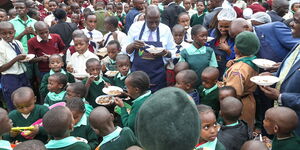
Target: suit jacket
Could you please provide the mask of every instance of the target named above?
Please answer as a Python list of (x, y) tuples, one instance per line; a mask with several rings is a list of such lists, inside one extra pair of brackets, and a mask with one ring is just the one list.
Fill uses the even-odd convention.
[(205, 15), (203, 23), (203, 26), (207, 28), (208, 29), (209, 29), (209, 25), (214, 17), (218, 12), (222, 10), (222, 7), (218, 7), (214, 9), (213, 10), (213, 11)]
[(257, 26), (254, 28), (258, 38), (259, 38), (261, 45), (260, 44), (260, 49), (258, 55), (260, 58), (264, 58), (272, 60), (276, 62), (281, 62), (285, 57), (300, 40), (299, 38), (293, 38), (291, 31), (291, 29), (283, 23), (281, 22), (272, 22), (274, 23), (270, 23), (262, 25)]
[(276, 12), (272, 10), (273, 11), (268, 11), (267, 13), (271, 18), (272, 22), (276, 22), (277, 21), (282, 22), (285, 20), (280, 16), (276, 13)]
[(130, 28), (133, 23), (135, 17), (140, 13), (136, 8), (133, 8), (127, 13), (126, 18), (125, 31), (127, 34)]
[(67, 48), (70, 46), (70, 42), (72, 41), (72, 35), (73, 31), (77, 29), (77, 25), (74, 23), (61, 22), (59, 21), (58, 23), (49, 28), (50, 33), (55, 33), (60, 35), (60, 36)]
[[(299, 88), (300, 82), (300, 60), (298, 60), (292, 67), (289, 71), (286, 77), (282, 83), (280, 91), (281, 95), (281, 97), (282, 105), (290, 108), (297, 112), (298, 119), (298, 125), (296, 129), (296, 133), (299, 137), (300, 133), (300, 86)], [(283, 62), (284, 63), (286, 59), (291, 54), (293, 50), (295, 50), (298, 45), (299, 47), (299, 44), (297, 44), (293, 49), (287, 56)], [(279, 76), (282, 68), (282, 65), (281, 65), (276, 75), (277, 76)]]
[(170, 4), (166, 9), (164, 9), (161, 15), (161, 22), (165, 24), (170, 27), (171, 30), (175, 24), (176, 25), (178, 22), (178, 16), (181, 12), (185, 12), (185, 9), (175, 3)]

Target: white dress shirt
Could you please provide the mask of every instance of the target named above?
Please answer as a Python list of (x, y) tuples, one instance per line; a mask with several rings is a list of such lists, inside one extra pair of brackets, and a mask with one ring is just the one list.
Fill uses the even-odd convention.
[[(99, 44), (97, 43), (103, 40), (103, 34), (99, 31), (95, 29), (91, 31), (90, 31), (86, 28), (82, 29), (82, 30), (86, 36), (90, 39), (90, 41), (94, 42), (96, 45), (96, 49), (99, 49)], [(90, 32), (92, 33), (92, 37), (91, 39), (91, 35), (88, 33)]]
[[(13, 45), (11, 45), (2, 39), (0, 41), (0, 66), (1, 66), (8, 63), (9, 62), (14, 59), (17, 55), (13, 48)], [(26, 70), (26, 68), (24, 64), (19, 62), (17, 62), (11, 66), (8, 70), (2, 72), (0, 73), (4, 75), (7, 74), (13, 74), (18, 75), (24, 73)], [(13, 40), (12, 42), (17, 44), (19, 47), (21, 53), (24, 53), (24, 49), (23, 48), (22, 43), (16, 40)]]
[[(172, 56), (175, 55), (176, 51), (176, 45), (174, 41), (173, 36), (169, 27), (166, 25), (162, 23), (159, 23), (159, 30), (160, 42), (162, 42), (162, 47), (168, 50), (172, 53)], [(124, 47), (122, 47), (122, 52), (126, 54), (127, 54), (126, 49), (127, 46), (132, 43), (136, 40), (139, 40), (139, 36), (145, 21), (139, 21), (132, 24), (128, 32), (127, 38), (122, 45), (124, 45)], [(150, 35), (151, 31), (146, 24), (144, 32), (141, 39), (143, 41), (148, 41), (149, 33)], [(157, 41), (157, 28), (154, 32), (153, 30), (152, 33), (153, 41)], [(128, 55), (130, 55), (130, 60), (133, 61), (134, 57), (134, 51), (133, 53)], [(165, 64), (167, 62), (168, 58), (164, 57), (163, 56)]]
[[(114, 31), (117, 33), (117, 39), (118, 41), (121, 45), (121, 47), (125, 46), (121, 44), (125, 43), (122, 41), (124, 40), (128, 37), (127, 36), (124, 32), (118, 30)], [(113, 35), (111, 35), (108, 39), (108, 40), (105, 46), (106, 47), (108, 43), (112, 40), (114, 40), (113, 37)], [(105, 41), (106, 41), (108, 36), (111, 32), (107, 33), (106, 33), (103, 38), (105, 43)]]
[(87, 51), (83, 54), (79, 54), (78, 52), (73, 53), (68, 64), (69, 66), (70, 64), (73, 68), (75, 73), (80, 73), (87, 74), (86, 69), (86, 61), (91, 58), (95, 58), (99, 60), (98, 56), (88, 50), (85, 50)]

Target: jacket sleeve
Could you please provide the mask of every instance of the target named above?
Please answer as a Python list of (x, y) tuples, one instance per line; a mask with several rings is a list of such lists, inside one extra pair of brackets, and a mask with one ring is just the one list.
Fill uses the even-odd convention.
[(289, 50), (293, 50), (292, 49), (299, 41), (299, 39), (295, 38), (293, 38), (292, 33), (290, 28), (285, 25), (286, 24), (280, 23), (279, 25), (279, 23), (274, 25), (275, 27), (275, 28), (274, 32), (282, 46)]
[(166, 10), (164, 10), (161, 15), (161, 22), (168, 26), (170, 25), (170, 19), (168, 15)]
[(282, 93), (281, 98), (282, 103), (283, 105), (291, 108), (296, 111), (300, 111), (300, 93)]

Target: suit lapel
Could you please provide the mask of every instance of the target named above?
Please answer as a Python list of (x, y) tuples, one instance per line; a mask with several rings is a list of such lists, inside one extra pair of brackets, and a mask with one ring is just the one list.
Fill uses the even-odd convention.
[(292, 67), (289, 71), (282, 84), (296, 71), (300, 68), (300, 60), (298, 60)]
[[(287, 56), (286, 56), (282, 62), (282, 63), (279, 68), (276, 74), (277, 77), (279, 77), (281, 69), (282, 69), (283, 65), (283, 64), (290, 55), (299, 45), (299, 43), (295, 45), (292, 49), (293, 50), (289, 52)], [(289, 71), (289, 72), (286, 77), (285, 79), (287, 79), (287, 78), (290, 74), (291, 71), (296, 65), (297, 64), (299, 63), (299, 60), (298, 60)]]

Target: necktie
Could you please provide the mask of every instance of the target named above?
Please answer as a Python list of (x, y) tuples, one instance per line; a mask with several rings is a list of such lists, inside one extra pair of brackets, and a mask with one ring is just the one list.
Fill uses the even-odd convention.
[(93, 39), (93, 33), (92, 32), (88, 32), (88, 34), (89, 34), (91, 39)]
[(188, 42), (187, 39), (187, 32), (186, 32), (184, 37), (184, 41), (187, 42)]
[(300, 49), (300, 44), (291, 54), (289, 57), (284, 63), (286, 63), (284, 68), (280, 71), (279, 80), (280, 80), (276, 85), (276, 89), (280, 90), (282, 83), (289, 71), (292, 67), (299, 53)]
[(181, 45), (177, 45), (176, 47), (177, 49), (176, 53), (180, 53), (180, 49), (182, 46)]
[(152, 31), (150, 31), (148, 39), (148, 41), (153, 41)]
[(90, 45), (92, 45), (95, 49), (96, 47), (96, 43), (92, 41), (91, 41), (93, 38), (93, 33), (92, 32), (88, 32), (89, 36), (90, 34)]
[(13, 48), (17, 55), (21, 54), (21, 52), (19, 46), (15, 43), (12, 42), (12, 45), (15, 47)]

